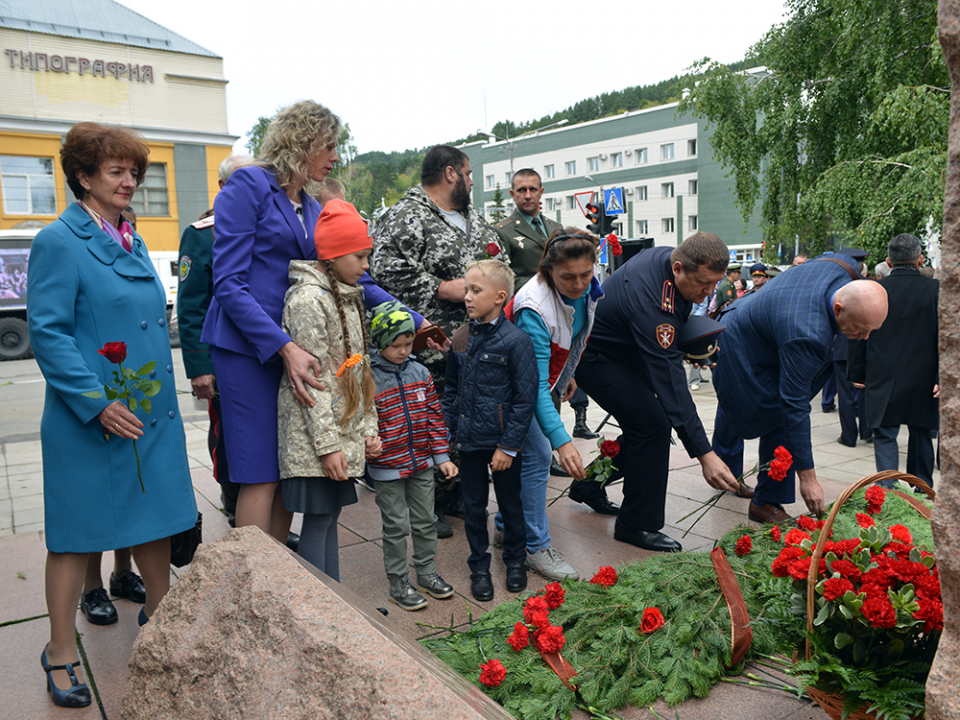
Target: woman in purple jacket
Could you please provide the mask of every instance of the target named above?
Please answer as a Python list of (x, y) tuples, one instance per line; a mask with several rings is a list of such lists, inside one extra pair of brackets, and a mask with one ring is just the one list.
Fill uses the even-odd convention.
[(236, 526), (254, 525), (285, 543), (293, 515), (282, 507), (278, 471), (277, 398), (282, 373), (287, 372), (297, 398), (305, 407), (314, 405), (304, 386), (323, 387), (316, 378), (321, 368), (314, 357), (296, 345), (280, 327), (284, 295), (289, 286), (288, 269), (291, 260), (315, 259), (314, 228), (322, 208), (303, 188), (311, 181), (322, 182), (338, 160), (336, 147), (342, 123), (330, 110), (312, 101), (301, 101), (281, 111), (269, 125), (256, 165), (237, 170), (215, 199), (216, 223), (213, 262), (214, 291), (201, 339), (210, 345), (220, 393), (231, 480), (242, 484), (236, 511)]

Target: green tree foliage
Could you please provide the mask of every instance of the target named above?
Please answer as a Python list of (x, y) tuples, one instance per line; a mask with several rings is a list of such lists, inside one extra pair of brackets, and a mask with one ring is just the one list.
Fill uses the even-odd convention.
[(499, 209), (504, 207), (503, 201), (504, 197), (499, 183), (497, 182), (493, 197), (494, 204), (493, 207), (498, 209), (498, 210), (493, 211), (488, 219), (492, 223), (498, 223), (506, 217), (506, 213)]
[(264, 116), (259, 117), (253, 128), (246, 133), (248, 139), (245, 145), (251, 156), (257, 157), (259, 153), (268, 127), (276, 113), (268, 118)]
[(872, 3), (859, 0), (788, 0), (789, 20), (773, 29), (752, 49), (748, 59), (765, 70), (745, 74), (706, 59), (693, 67), (703, 77), (680, 106), (713, 123), (712, 145), (716, 158), (731, 170), (739, 210), (748, 219), (759, 200), (768, 248), (793, 245), (796, 238), (810, 251), (823, 251), (828, 236), (869, 249), (874, 257), (885, 257), (886, 243), (895, 233), (910, 232), (924, 238), (941, 229), (949, 106), (949, 79), (937, 37), (936, 0), (902, 0), (896, 3)]

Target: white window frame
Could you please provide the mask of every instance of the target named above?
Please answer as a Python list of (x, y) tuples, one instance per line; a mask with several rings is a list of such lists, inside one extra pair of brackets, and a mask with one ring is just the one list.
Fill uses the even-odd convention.
[(573, 195), (566, 196), (567, 202), (567, 209), (572, 210), (576, 210), (577, 206), (576, 197)]
[(698, 152), (697, 141), (696, 139), (691, 139), (687, 141), (688, 152), (688, 156), (692, 157), (697, 156)]
[(675, 187), (673, 182), (666, 183), (661, 183), (661, 195), (662, 199), (669, 199), (675, 197)]
[(623, 152), (616, 152), (611, 154), (611, 167), (618, 168), (623, 167)]
[(496, 183), (495, 179), (495, 175), (486, 175), (486, 189), (495, 189)]
[(649, 162), (648, 154), (648, 150), (645, 146), (644, 148), (639, 148), (635, 150), (635, 164), (645, 164)]
[(588, 167), (587, 173), (588, 172), (590, 173), (599, 171), (599, 156), (587, 157)]
[(648, 186), (644, 185), (642, 186), (637, 186), (636, 191), (636, 200), (640, 202), (646, 201), (649, 199), (648, 194)]
[(550, 179), (555, 178), (555, 164), (544, 165), (544, 177)]
[[(2, 189), (4, 214), (15, 216), (29, 215), (52, 216), (57, 216), (57, 205), (54, 163), (53, 157), (35, 156), (4, 155), (0, 160), (0, 185)], [(11, 170), (9, 161), (19, 159), (50, 161), (50, 173), (34, 173)], [(41, 199), (48, 201), (52, 199), (52, 211), (44, 212), (35, 209), (35, 193), (39, 191), (48, 191), (48, 195)], [(11, 207), (13, 200), (26, 201), (27, 211), (19, 210)], [(8, 178), (22, 179), (23, 187), (15, 189), (6, 182)], [(21, 190), (25, 193), (25, 197), (21, 198), (17, 196)], [(9, 159), (5, 170), (3, 161)]]
[(639, 236), (645, 236), (649, 235), (649, 224), (648, 220), (636, 220), (637, 234)]
[(568, 176), (577, 175), (576, 164), (576, 160), (571, 161), (565, 161), (565, 174)]
[(675, 218), (671, 217), (666, 218), (662, 218), (662, 229), (663, 233), (668, 234), (675, 232)]
[[(144, 181), (137, 190), (131, 202), (132, 206), (138, 217), (170, 217), (170, 203), (169, 180), (166, 163), (156, 163), (149, 164)], [(162, 187), (149, 187), (149, 182), (157, 169), (162, 170), (164, 183)], [(166, 205), (166, 213), (151, 212), (151, 203), (161, 203)], [(156, 200), (151, 196), (157, 196)]]
[(661, 152), (661, 160), (666, 161), (675, 160), (675, 154), (674, 143), (668, 143), (660, 146)]
[(688, 193), (690, 196), (694, 196), (698, 195), (698, 179), (693, 179), (688, 181)]
[(688, 218), (688, 226), (690, 231), (694, 231), (698, 230), (698, 215), (690, 215)]

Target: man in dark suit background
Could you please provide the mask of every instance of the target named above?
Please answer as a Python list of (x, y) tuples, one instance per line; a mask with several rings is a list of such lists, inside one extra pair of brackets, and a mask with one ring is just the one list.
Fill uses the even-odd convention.
[[(812, 453), (809, 416), (811, 399), (819, 392), (832, 366), (832, 347), (835, 334), (864, 339), (881, 326), (887, 313), (886, 293), (878, 283), (858, 279), (857, 263), (847, 255), (830, 254), (798, 266), (768, 282), (764, 290), (737, 301), (723, 317), (725, 330), (714, 378), (719, 401), (712, 448), (736, 476), (742, 473), (743, 438), (760, 438), (759, 463), (764, 464), (773, 459), (776, 446), (783, 445), (793, 456), (793, 465), (785, 480), (777, 483), (762, 471), (747, 516), (756, 522), (784, 522), (791, 519), (782, 506), (795, 502), (795, 473), (800, 479), (800, 492), (809, 510), (820, 516), (825, 512), (823, 492), (817, 480)], [(740, 401), (746, 395), (754, 400), (749, 406)]]
[(934, 466), (933, 434), (939, 426), (938, 345), (938, 303), (939, 281), (921, 275), (919, 268), (923, 260), (920, 240), (913, 235), (901, 234), (889, 241), (887, 262), (892, 266), (889, 276), (880, 281), (889, 297), (889, 313), (882, 326), (865, 341), (851, 341), (848, 351), (848, 378), (860, 387), (865, 387), (867, 424), (874, 429), (874, 448), (877, 471), (897, 470), (899, 466), (898, 433), (901, 425), (908, 426), (907, 472), (916, 475), (931, 485)]
[[(544, 216), (541, 212), (540, 205), (544, 190), (539, 173), (531, 168), (524, 168), (515, 172), (511, 181), (510, 195), (516, 206), (515, 211), (495, 227), (510, 259), (510, 264), (515, 274), (515, 292), (537, 273), (546, 241), (555, 230), (563, 228), (561, 224)], [(570, 404), (575, 412), (576, 420), (572, 435), (579, 438), (594, 439), (600, 436), (591, 431), (586, 423), (586, 413), (589, 401), (585, 393), (579, 389), (570, 399)], [(568, 476), (555, 460), (551, 468), (551, 475)]]

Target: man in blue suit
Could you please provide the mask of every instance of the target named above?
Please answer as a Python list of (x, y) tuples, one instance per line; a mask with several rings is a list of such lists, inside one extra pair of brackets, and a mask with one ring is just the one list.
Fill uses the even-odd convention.
[[(845, 254), (828, 254), (796, 267), (768, 282), (764, 291), (741, 299), (722, 317), (726, 327), (714, 376), (719, 401), (712, 447), (736, 475), (742, 474), (743, 438), (760, 438), (759, 459), (761, 466), (774, 458), (774, 449), (782, 444), (793, 456), (793, 466), (783, 482), (774, 481), (762, 471), (747, 516), (756, 522), (784, 522), (791, 519), (782, 506), (795, 502), (794, 470), (799, 477), (801, 495), (810, 511), (819, 516), (825, 512), (823, 492), (817, 480), (812, 453), (809, 416), (811, 399), (820, 391), (831, 368), (833, 339), (839, 333), (854, 339), (865, 339), (882, 324), (887, 314), (887, 295), (880, 283), (858, 279), (857, 263)], [(747, 395), (754, 401), (746, 407), (739, 400)]]

